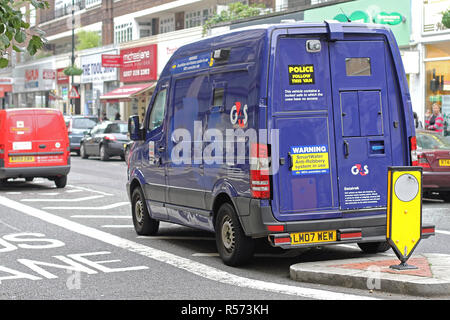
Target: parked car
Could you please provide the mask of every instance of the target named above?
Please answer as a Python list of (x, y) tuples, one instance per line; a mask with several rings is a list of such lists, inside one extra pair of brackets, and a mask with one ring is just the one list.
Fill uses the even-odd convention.
[(80, 156), (80, 144), (81, 140), (87, 132), (95, 126), (100, 120), (95, 116), (88, 116), (76, 115), (74, 116), (65, 116), (65, 120), (68, 132), (68, 135), (70, 143), (70, 151), (75, 152)]
[(438, 192), (440, 197), (447, 202), (450, 202), (450, 141), (444, 137), (432, 131), (422, 130), (416, 130), (418, 163), (423, 169), (423, 191), (426, 196), (433, 192)]
[(124, 153), (125, 145), (130, 141), (127, 136), (127, 128), (128, 130), (127, 122), (113, 121), (103, 121), (95, 126), (82, 138), (80, 148), (80, 155), (84, 160), (90, 156), (100, 156), (101, 160), (105, 161), (114, 156), (120, 156), (122, 160), (125, 160), (125, 155)]
[(62, 113), (56, 110), (45, 108), (25, 108), (23, 109), (14, 109), (0, 110), (0, 182), (5, 183), (11, 178), (25, 178), (26, 181), (31, 181), (36, 177), (43, 177), (54, 181), (58, 188), (64, 188), (67, 182), (67, 175), (70, 170), (70, 161), (69, 142), (67, 132)]

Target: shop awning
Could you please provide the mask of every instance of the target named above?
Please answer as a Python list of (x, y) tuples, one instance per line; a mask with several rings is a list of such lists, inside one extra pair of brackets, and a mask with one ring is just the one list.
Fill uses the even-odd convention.
[(125, 101), (144, 93), (152, 89), (156, 86), (156, 82), (153, 83), (143, 84), (125, 85), (113, 90), (109, 92), (104, 95), (100, 96), (100, 99), (104, 102), (115, 101)]

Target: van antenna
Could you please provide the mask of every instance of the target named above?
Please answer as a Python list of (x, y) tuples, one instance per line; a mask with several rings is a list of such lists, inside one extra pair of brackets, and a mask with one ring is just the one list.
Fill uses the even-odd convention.
[(343, 10), (342, 8), (339, 8), (343, 15), (346, 17), (347, 21), (348, 22), (352, 22), (350, 18), (348, 16)]

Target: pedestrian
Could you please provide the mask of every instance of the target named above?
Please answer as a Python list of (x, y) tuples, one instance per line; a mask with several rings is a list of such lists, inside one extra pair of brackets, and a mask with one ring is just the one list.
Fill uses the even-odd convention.
[(438, 103), (433, 103), (432, 106), (432, 114), (428, 117), (425, 120), (425, 129), (437, 132), (441, 134), (443, 133), (444, 127), (444, 120), (443, 116), (440, 111), (440, 107)]
[(119, 112), (118, 111), (115, 115), (115, 120), (121, 120), (121, 116)]
[(105, 111), (102, 116), (102, 121), (108, 121), (109, 119), (108, 120), (107, 115)]
[(423, 127), (422, 122), (420, 121), (416, 112), (413, 112), (414, 119), (415, 123), (415, 128), (418, 129), (422, 129)]

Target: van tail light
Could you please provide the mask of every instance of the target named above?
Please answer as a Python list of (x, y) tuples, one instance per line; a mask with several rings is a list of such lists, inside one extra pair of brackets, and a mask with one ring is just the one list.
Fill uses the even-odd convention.
[(115, 141), (118, 139), (113, 135), (108, 134), (104, 136), (104, 139), (110, 141)]
[(410, 138), (410, 147), (411, 161), (411, 165), (414, 166), (418, 166), (419, 164), (417, 154), (417, 141), (415, 136), (411, 137)]
[(420, 166), (424, 168), (431, 168), (431, 167), (425, 155), (423, 154), (418, 154), (417, 159), (418, 157), (418, 166)]
[(250, 167), (250, 185), (251, 193), (253, 198), (266, 199), (270, 199), (270, 184), (269, 167), (268, 146), (265, 144), (251, 144)]

